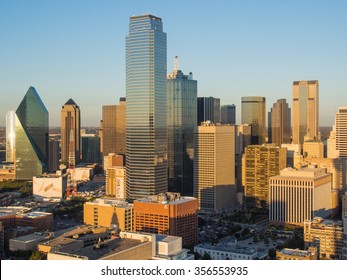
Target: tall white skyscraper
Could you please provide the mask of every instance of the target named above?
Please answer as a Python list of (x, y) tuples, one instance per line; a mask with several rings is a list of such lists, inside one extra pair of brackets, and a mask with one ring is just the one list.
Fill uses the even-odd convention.
[(167, 191), (167, 98), (167, 83), (166, 79), (167, 67), (167, 46), (166, 33), (163, 32), (163, 26), (161, 18), (146, 14), (148, 15), (134, 16), (130, 18), (129, 33), (126, 39), (126, 148), (126, 186), (127, 198), (131, 200), (143, 198), (152, 195)]

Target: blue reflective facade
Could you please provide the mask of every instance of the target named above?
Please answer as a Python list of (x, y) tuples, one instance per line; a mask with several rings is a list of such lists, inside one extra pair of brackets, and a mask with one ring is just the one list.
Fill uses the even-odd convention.
[(160, 18), (150, 15), (144, 15), (140, 16), (130, 17), (129, 34), (126, 39), (126, 100), (127, 104), (126, 113), (126, 177), (127, 197), (130, 201), (167, 191), (167, 135), (166, 126), (167, 112), (166, 108), (167, 96), (166, 90), (167, 54), (166, 48), (167, 44), (166, 35), (163, 31), (162, 21)]
[(178, 192), (185, 196), (189, 195), (193, 195), (193, 171), (194, 149), (194, 134), (197, 130), (197, 81), (192, 79), (192, 75), (184, 75), (181, 70), (176, 70), (168, 75), (167, 84), (167, 98), (168, 120), (167, 124), (168, 134), (168, 167), (169, 191), (174, 192)]
[(48, 170), (48, 158), (49, 124), (49, 119), (48, 112), (46, 108), (34, 87), (30, 87), (16, 111), (15, 124), (15, 157), (16, 179), (30, 179), (34, 176), (40, 175)]

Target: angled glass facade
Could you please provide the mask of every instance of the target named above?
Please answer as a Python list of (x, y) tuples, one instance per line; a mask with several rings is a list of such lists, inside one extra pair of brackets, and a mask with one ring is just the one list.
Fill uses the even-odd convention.
[(140, 16), (130, 17), (129, 34), (126, 39), (126, 149), (126, 177), (127, 198), (131, 200), (145, 197), (167, 191), (167, 135), (166, 126), (167, 114), (166, 106), (167, 102), (166, 73), (167, 69), (166, 40), (166, 35), (163, 31), (161, 18), (150, 15), (144, 15)]
[(197, 81), (192, 79), (192, 75), (184, 75), (181, 70), (176, 70), (168, 75), (167, 84), (167, 97), (168, 121), (167, 125), (168, 133), (168, 167), (169, 191), (181, 193), (183, 195), (193, 195), (193, 171), (194, 149), (194, 132), (197, 128)]
[(15, 124), (15, 157), (16, 179), (32, 179), (33, 176), (37, 176), (48, 170), (48, 148), (49, 126), (48, 112), (46, 108), (35, 89), (36, 88), (30, 87), (16, 111)]

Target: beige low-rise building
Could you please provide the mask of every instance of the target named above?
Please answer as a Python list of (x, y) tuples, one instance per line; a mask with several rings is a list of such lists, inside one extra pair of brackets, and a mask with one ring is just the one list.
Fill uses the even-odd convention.
[(312, 246), (313, 247), (309, 247), (307, 250), (303, 250), (295, 249), (285, 248), (280, 251), (276, 251), (276, 259), (279, 260), (317, 260), (318, 258), (317, 252), (317, 248)]
[(119, 236), (99, 242), (95, 244), (86, 246), (72, 250), (69, 252), (61, 252), (53, 251), (48, 254), (47, 259), (50, 260), (153, 260), (193, 260), (193, 255), (188, 254), (189, 249), (182, 249), (182, 237), (159, 235), (147, 233), (121, 232)]
[(324, 145), (322, 141), (318, 140), (307, 140), (309, 141), (305, 141), (303, 145), (303, 153), (304, 157), (320, 158), (324, 158)]
[(48, 174), (50, 175), (45, 175), (37, 176), (33, 177), (33, 196), (34, 196), (36, 200), (41, 200), (55, 198), (63, 198), (66, 192), (67, 184), (67, 177), (65, 174), (64, 176), (56, 175)]
[(102, 227), (84, 226), (80, 226), (67, 231), (55, 238), (47, 241), (41, 242), (37, 245), (38, 250), (44, 253), (56, 252), (60, 252), (67, 253), (87, 246), (94, 245), (105, 240), (111, 239), (115, 234), (115, 232)]
[(316, 246), (318, 249), (318, 254), (320, 259), (342, 259), (342, 252), (344, 244), (343, 241), (343, 222), (341, 221), (327, 220), (317, 217), (312, 220), (306, 220), (304, 224), (304, 239), (306, 246)]
[(84, 205), (84, 224), (98, 226), (115, 229), (119, 231), (133, 231), (134, 225), (134, 209), (133, 204), (128, 203), (124, 201), (117, 200), (108, 198), (99, 198), (92, 202), (86, 202)]

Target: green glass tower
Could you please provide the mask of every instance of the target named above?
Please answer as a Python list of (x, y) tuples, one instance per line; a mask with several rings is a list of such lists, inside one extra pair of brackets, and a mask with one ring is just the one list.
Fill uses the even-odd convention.
[(167, 101), (167, 87), (166, 82), (167, 64), (166, 33), (163, 32), (163, 27), (161, 18), (151, 15), (142, 15), (130, 17), (129, 34), (126, 39), (126, 144), (126, 186), (127, 198), (130, 200), (138, 199), (167, 191), (167, 111), (166, 107)]
[(48, 112), (46, 108), (34, 87), (30, 87), (27, 92), (16, 111), (15, 122), (15, 157), (16, 179), (32, 179), (33, 176), (39, 175), (47, 171), (48, 165), (48, 152), (49, 130), (49, 119)]

